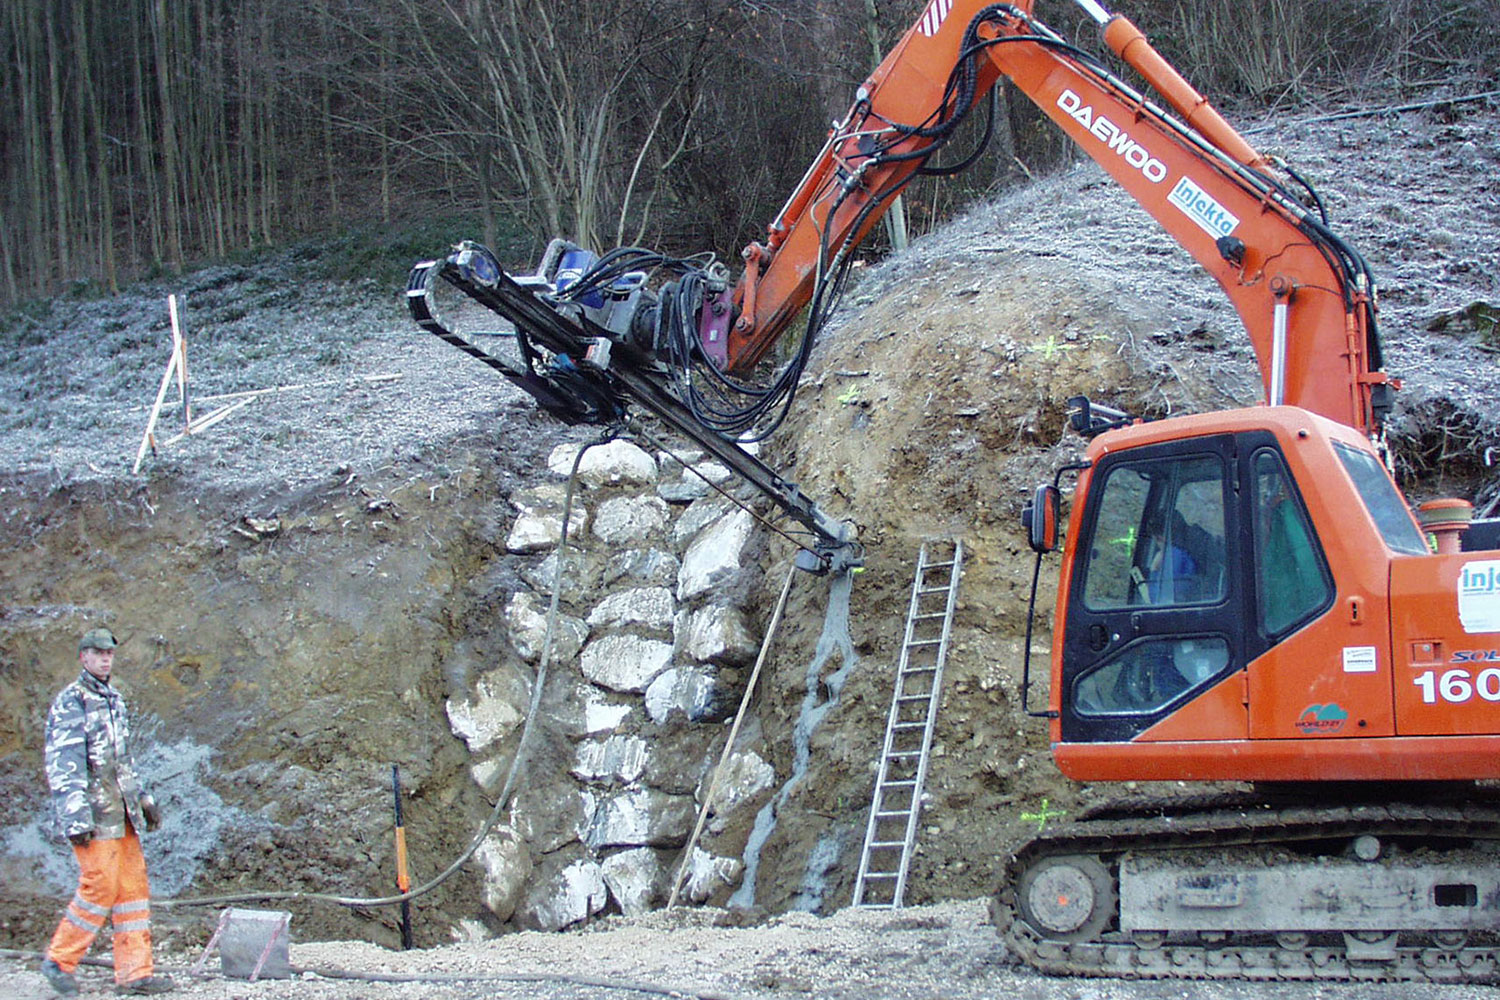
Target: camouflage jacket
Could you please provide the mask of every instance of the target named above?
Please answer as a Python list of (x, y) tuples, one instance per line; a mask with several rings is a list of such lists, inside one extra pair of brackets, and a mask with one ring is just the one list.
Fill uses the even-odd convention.
[(127, 819), (138, 832), (146, 829), (141, 803), (142, 794), (130, 748), (129, 722), (125, 701), (115, 688), (82, 670), (78, 679), (60, 692), (51, 705), (46, 728), (45, 765), (54, 807), (57, 833), (64, 837), (90, 832), (98, 839), (117, 839), (125, 836)]

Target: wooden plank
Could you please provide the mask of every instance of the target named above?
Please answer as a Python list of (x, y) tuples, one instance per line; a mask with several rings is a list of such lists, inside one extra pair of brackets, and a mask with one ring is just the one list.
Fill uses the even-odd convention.
[(163, 446), (174, 444), (190, 435), (202, 432), (225, 418), (231, 413), (254, 401), (253, 398), (245, 398), (221, 407), (200, 418), (189, 425), (181, 432), (163, 442)]
[(149, 415), (146, 427), (133, 469), (133, 474), (139, 472), (148, 447), (154, 449), (153, 431), (165, 396), (179, 362), (179, 356), (174, 347), (159, 389)]
[(172, 294), (168, 296), (169, 313), (173, 340), (173, 349), (178, 358), (178, 382), (184, 422), (184, 433), (190, 433), (192, 417), (188, 388), (187, 357), (185, 337), (180, 325), (176, 295)]
[(203, 402), (259, 396), (346, 384), (352, 381), (356, 381), (374, 384), (398, 380), (403, 377), (402, 373), (360, 376), (353, 380), (345, 378), (323, 380), (305, 383), (197, 397), (199, 402)]

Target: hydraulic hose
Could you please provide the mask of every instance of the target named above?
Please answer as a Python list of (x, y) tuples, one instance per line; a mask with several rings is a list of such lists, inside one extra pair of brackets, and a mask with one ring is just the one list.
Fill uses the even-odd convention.
[[(412, 973), (366, 972), (321, 966), (309, 967), (292, 966), (290, 971), (295, 975), (311, 974), (322, 978), (377, 983), (411, 983), (448, 984), (471, 983), (558, 983), (697, 1000), (734, 1000), (732, 996), (639, 981), (557, 973)], [(23, 961), (44, 959), (46, 953), (11, 949), (0, 949), (0, 957)], [(78, 964), (105, 970), (112, 969), (112, 960), (85, 956)], [(187, 974), (187, 967), (157, 965), (178, 974)]]

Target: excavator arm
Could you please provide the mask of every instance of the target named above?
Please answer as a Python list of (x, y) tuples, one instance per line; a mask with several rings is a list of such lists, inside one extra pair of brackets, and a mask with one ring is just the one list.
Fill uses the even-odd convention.
[(921, 17), (856, 93), (854, 102), (768, 231), (767, 239), (743, 250), (745, 268), (734, 292), (738, 314), (723, 351), (704, 350), (730, 372), (748, 371), (775, 344), (804, 305), (811, 304), (810, 336), (822, 321), (850, 252), (877, 222), (900, 190), (918, 175), (952, 170), (929, 163), (980, 99), (1005, 77), (1123, 186), (1216, 280), (1234, 303), (1256, 351), (1269, 403), (1300, 406), (1375, 435), (1395, 383), (1382, 372), (1372, 279), (1360, 256), (1332, 232), (1311, 187), (1293, 188), (1153, 49), (1138, 28), (1090, 0), (1078, 0), (1101, 26), (1106, 44), (1167, 103), (1162, 107), (1031, 16), (1032, 3), (989, 4), (976, 0), (930, 0)]
[[(844, 528), (739, 446), (771, 434), (784, 418), (818, 332), (837, 301), (856, 247), (912, 178), (961, 171), (978, 153), (944, 164), (933, 163), (980, 101), (1007, 78), (1109, 172), (1219, 282), (1234, 303), (1256, 350), (1270, 403), (1298, 405), (1375, 437), (1395, 383), (1381, 372), (1373, 283), (1363, 259), (1331, 232), (1312, 188), (1294, 189), (1181, 78), (1126, 19), (1108, 14), (1093, 0), (1076, 0), (1102, 25), (1104, 39), (1167, 103), (1163, 108), (1031, 15), (1032, 1), (929, 0), (921, 16), (865, 83), (761, 243), (746, 247), (738, 282), (708, 254), (675, 259), (640, 248), (616, 248), (601, 255), (555, 239), (535, 274), (513, 276), (481, 245), (461, 242), (447, 257), (417, 264), (408, 289), (408, 303), (418, 324), (492, 366), (567, 422), (620, 423), (630, 403), (655, 414), (726, 462), (813, 535), (818, 562), (829, 567), (848, 561)], [(519, 358), (505, 361), (454, 332), (439, 310), (434, 292), (446, 283), (513, 323)], [(809, 314), (799, 348), (769, 379), (748, 377), (806, 306)]]

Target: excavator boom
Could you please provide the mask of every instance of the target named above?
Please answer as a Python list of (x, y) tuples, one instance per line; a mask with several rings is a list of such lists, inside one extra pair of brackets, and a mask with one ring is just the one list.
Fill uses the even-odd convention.
[(732, 371), (745, 371), (760, 360), (809, 301), (817, 324), (829, 275), (836, 274), (903, 187), (921, 173), (941, 170), (929, 163), (980, 99), (1003, 78), (1031, 100), (1093, 158), (1213, 276), (1234, 303), (1258, 357), (1269, 403), (1300, 406), (1374, 435), (1394, 384), (1382, 371), (1371, 275), (1358, 254), (1331, 232), (1318, 210), (1299, 199), (1314, 195), (1294, 189), (1152, 47), (1136, 26), (1090, 2), (1083, 4), (1102, 25), (1104, 41), (1166, 101), (1165, 109), (1032, 17), (1030, 2), (999, 6), (977, 0), (931, 0), (923, 14), (866, 82), (761, 243), (748, 245), (735, 297), (740, 311), (721, 362)]

